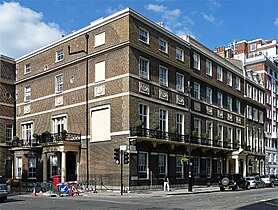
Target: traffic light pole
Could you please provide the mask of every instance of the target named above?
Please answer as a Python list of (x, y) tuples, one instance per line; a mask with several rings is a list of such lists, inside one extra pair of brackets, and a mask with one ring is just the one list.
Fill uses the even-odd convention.
[(120, 150), (120, 158), (121, 172), (121, 195), (123, 195), (123, 152), (124, 151)]

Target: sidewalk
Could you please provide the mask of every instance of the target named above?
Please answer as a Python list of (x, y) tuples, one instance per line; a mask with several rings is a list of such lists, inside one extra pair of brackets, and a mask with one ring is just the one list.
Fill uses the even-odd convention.
[[(216, 186), (209, 186), (211, 187), (203, 186), (193, 186), (193, 188), (192, 192), (189, 192), (187, 188), (182, 189), (182, 188), (175, 189), (175, 188), (170, 190), (172, 191), (165, 192), (161, 189), (157, 189), (137, 190), (131, 191), (127, 193), (123, 193), (122, 197), (123, 196), (128, 197), (145, 197), (143, 196), (152, 197), (159, 197), (168, 196), (181, 195), (192, 194), (205, 193), (218, 192), (220, 187)], [(84, 192), (80, 193), (81, 196), (88, 197), (100, 197), (105, 196), (103, 197), (110, 196), (121, 196), (120, 192), (121, 191), (116, 191), (106, 190), (102, 191), (98, 190), (97, 193), (92, 192)]]

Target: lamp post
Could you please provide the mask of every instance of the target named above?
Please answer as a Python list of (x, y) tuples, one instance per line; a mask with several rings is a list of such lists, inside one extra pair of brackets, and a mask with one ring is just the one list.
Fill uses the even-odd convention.
[[(89, 118), (88, 101), (88, 57), (86, 57), (86, 74), (85, 72), (86, 80), (86, 116), (86, 174), (87, 188), (89, 184), (89, 179), (89, 143), (88, 137), (89, 133)], [(88, 55), (88, 46), (89, 34), (86, 33), (85, 35), (86, 43), (86, 49), (84, 50), (74, 51), (76, 52), (71, 52), (71, 48), (69, 44), (68, 48), (68, 54), (71, 55), (75, 54), (84, 53), (87, 55)]]
[(192, 170), (191, 153), (191, 90), (190, 81), (189, 79), (187, 87), (188, 99), (188, 116), (189, 120), (188, 121), (189, 133), (188, 138), (189, 142), (188, 151), (189, 156), (188, 159), (188, 191), (191, 192), (192, 192), (192, 184), (193, 186), (192, 179)]

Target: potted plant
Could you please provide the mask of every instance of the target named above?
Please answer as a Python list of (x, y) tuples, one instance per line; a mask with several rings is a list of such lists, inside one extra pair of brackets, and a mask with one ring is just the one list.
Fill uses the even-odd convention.
[(191, 134), (194, 139), (195, 136), (196, 138), (198, 133), (196, 129), (195, 129), (193, 130), (192, 130)]
[(186, 163), (187, 164), (189, 160), (188, 156), (183, 156), (180, 161), (182, 165), (183, 164)]
[(152, 129), (157, 130), (159, 129), (159, 125), (157, 123), (153, 123), (151, 127)]
[(61, 132), (62, 140), (65, 140), (67, 133), (67, 131), (66, 130), (62, 130)]
[(141, 120), (139, 119), (137, 120), (136, 120), (135, 124), (137, 128), (142, 128), (142, 127), (144, 124), (145, 123)]
[(177, 127), (173, 126), (171, 129), (172, 133), (177, 134), (178, 134), (178, 130)]
[(39, 134), (35, 133), (34, 132), (33, 137), (34, 139), (38, 139), (39, 138)]
[(203, 133), (202, 136), (203, 138), (208, 139), (209, 137), (209, 133)]
[(51, 133), (48, 131), (44, 131), (42, 134), (42, 139), (45, 141), (49, 141), (51, 137)]
[(214, 145), (216, 146), (220, 145), (220, 139), (221, 139), (220, 135), (216, 135), (214, 138)]

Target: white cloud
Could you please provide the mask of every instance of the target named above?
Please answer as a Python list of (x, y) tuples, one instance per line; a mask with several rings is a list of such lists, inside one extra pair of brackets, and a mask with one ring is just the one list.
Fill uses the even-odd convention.
[(202, 13), (204, 19), (213, 24), (218, 25), (222, 24), (224, 22), (222, 20), (218, 20), (212, 15), (211, 14), (209, 15), (205, 13)]
[(211, 10), (215, 10), (221, 7), (221, 4), (215, 0), (209, 0), (208, 3), (208, 8)]
[(274, 25), (277, 26), (278, 26), (278, 18), (276, 18), (274, 22)]
[(124, 6), (120, 4), (120, 6), (119, 4), (116, 8), (108, 7), (105, 12), (107, 15), (110, 15), (115, 13), (119, 11), (124, 9)]
[(155, 12), (165, 12), (167, 8), (165, 6), (161, 5), (148, 4), (148, 5), (144, 7), (148, 10), (151, 10)]
[(47, 23), (43, 22), (43, 14), (34, 11), (28, 8), (22, 6), (18, 3), (14, 2), (5, 2), (0, 5), (0, 54), (2, 54), (14, 58), (16, 58), (30, 52), (43, 46), (51, 42), (60, 38), (63, 32), (56, 23)]

